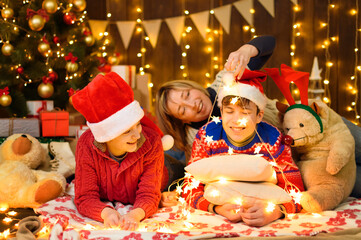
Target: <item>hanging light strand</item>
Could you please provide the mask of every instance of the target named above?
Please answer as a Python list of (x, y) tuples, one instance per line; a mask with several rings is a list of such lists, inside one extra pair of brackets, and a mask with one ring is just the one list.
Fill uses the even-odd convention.
[[(188, 35), (191, 31), (193, 29), (189, 26), (185, 26), (184, 28), (184, 32), (182, 33), (181, 46), (181, 64), (180, 68), (182, 72), (182, 75), (183, 79), (188, 80), (189, 78), (188, 59), (187, 61), (188, 51), (190, 49), (190, 45), (187, 42), (187, 33)], [(189, 15), (189, 11), (186, 9), (185, 0), (182, 0), (182, 4), (183, 16), (185, 16)]]
[(354, 99), (349, 107), (354, 113), (355, 118), (353, 122), (358, 125), (360, 124), (360, 118), (358, 110), (358, 96), (359, 92), (358, 91), (359, 86), (358, 88), (359, 82), (358, 84), (359, 78), (360, 80), (359, 75), (361, 71), (361, 66), (359, 66), (359, 59), (358, 59), (360, 55), (359, 50), (359, 36), (360, 32), (359, 27), (359, 16), (358, 18), (359, 11), (359, 7), (358, 0), (356, 0), (355, 3), (355, 8), (356, 6), (355, 13), (355, 46), (354, 50), (355, 56), (355, 64), (353, 78), (352, 76), (351, 81), (353, 81), (353, 88), (350, 89), (352, 95), (353, 94), (354, 95)]
[(324, 91), (323, 101), (330, 106), (331, 102), (331, 98), (329, 86), (330, 78), (330, 71), (333, 64), (331, 61), (331, 55), (329, 50), (330, 42), (329, 43), (330, 35), (330, 25), (329, 27), (330, 21), (330, 11), (333, 5), (332, 5), (330, 0), (328, 0), (327, 13), (326, 33), (326, 39), (324, 42), (323, 46), (325, 49), (325, 74), (323, 83)]

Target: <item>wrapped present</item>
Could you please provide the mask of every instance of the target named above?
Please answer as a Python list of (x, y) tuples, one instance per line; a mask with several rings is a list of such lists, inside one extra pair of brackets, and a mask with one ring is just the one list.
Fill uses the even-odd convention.
[(111, 71), (115, 72), (125, 80), (128, 84), (130, 86), (134, 89), (135, 89), (136, 85), (136, 66), (132, 65), (115, 65), (111, 67)]
[(150, 112), (153, 112), (152, 105), (152, 90), (150, 86), (151, 80), (151, 76), (148, 72), (143, 75), (137, 74), (136, 77), (136, 84), (137, 88), (134, 92), (134, 98), (140, 103), (141, 107), (145, 109)]
[(76, 132), (76, 139), (79, 139), (82, 134), (88, 129), (89, 129), (89, 127), (85, 125), (83, 125), (80, 130), (79, 128)]
[(86, 121), (85, 117), (80, 113), (78, 112), (70, 112), (69, 115), (69, 124), (72, 125), (85, 125)]
[(54, 102), (50, 100), (40, 100), (38, 101), (27, 101), (27, 107), (29, 111), (28, 116), (29, 117), (38, 117), (41, 110), (42, 111), (52, 111), (54, 108)]
[(0, 136), (3, 137), (7, 137), (13, 134), (20, 133), (28, 134), (34, 137), (40, 137), (40, 128), (39, 119), (35, 118), (3, 118), (1, 119), (0, 120)]
[(83, 132), (89, 128), (87, 125), (69, 125), (69, 136), (76, 137), (78, 138)]
[(42, 136), (44, 137), (59, 136), (69, 136), (69, 113), (66, 111), (52, 110), (54, 111), (44, 111), (40, 112), (40, 117), (42, 128)]

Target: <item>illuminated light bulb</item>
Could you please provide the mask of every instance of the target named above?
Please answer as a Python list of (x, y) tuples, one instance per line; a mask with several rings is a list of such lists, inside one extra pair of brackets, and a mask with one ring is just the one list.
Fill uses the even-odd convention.
[(299, 94), (299, 90), (297, 89), (296, 89), (292, 92), (297, 95)]
[(273, 161), (270, 161), (269, 164), (274, 167), (278, 166), (277, 165), (277, 163)]
[(251, 31), (253, 34), (255, 32), (255, 28), (251, 28), (250, 32)]
[(138, 13), (142, 12), (142, 9), (138, 7), (137, 10)]
[(333, 63), (331, 62), (327, 62), (327, 66), (330, 67), (334, 66), (333, 65)]
[(348, 106), (347, 109), (347, 111), (352, 111), (352, 107)]
[(148, 87), (152, 88), (153, 87), (153, 83), (150, 83), (149, 82)]
[(110, 13), (108, 13), (107, 16), (109, 18), (113, 15)]
[(185, 45), (186, 50), (187, 49), (190, 49), (190, 45), (186, 44), (188, 45)]
[(351, 16), (352, 15), (356, 15), (357, 14), (357, 10), (353, 9), (350, 11)]
[(101, 37), (105, 34), (101, 32), (99, 34), (100, 38)]
[(210, 77), (210, 73), (206, 72), (208, 73), (205, 73), (205, 75), (208, 79)]
[(6, 203), (1, 203), (0, 206), (0, 212), (5, 212), (9, 209), (9, 205)]
[(250, 11), (251, 14), (254, 14), (255, 13), (255, 9), (251, 8)]
[(335, 4), (331, 4), (330, 6), (331, 8), (335, 8)]
[(142, 28), (141, 27), (137, 27), (136, 31), (138, 32), (142, 32)]
[(142, 21), (142, 20), (138, 18), (136, 21), (138, 22), (136, 23), (141, 23)]
[(357, 104), (354, 102), (352, 102), (351, 105), (354, 106)]
[(227, 179), (223, 177), (220, 177), (218, 181), (219, 181), (220, 184), (226, 184), (227, 183)]
[(213, 48), (211, 47), (207, 47), (207, 52), (212, 52)]
[(297, 6), (294, 6), (293, 10), (296, 12), (300, 11), (300, 9), (299, 5), (295, 5)]
[(206, 86), (206, 87), (210, 87), (211, 85), (211, 83), (207, 83)]
[(216, 56), (214, 57), (213, 58), (214, 61), (218, 61), (218, 57)]
[(2, 235), (4, 238), (5, 239), (9, 239), (7, 238), (10, 234), (10, 229), (5, 230), (2, 234)]
[(357, 52), (358, 52), (358, 48), (355, 48), (354, 51)]
[(212, 42), (213, 40), (213, 38), (212, 37), (208, 37), (208, 40), (207, 38), (208, 42)]
[(180, 65), (180, 69), (183, 69), (181, 70), (185, 69), (185, 66), (184, 65)]
[(293, 66), (297, 66), (298, 64), (297, 60), (296, 60), (292, 62)]
[(337, 37), (331, 37), (330, 39), (333, 41), (337, 41)]
[(214, 66), (214, 69), (218, 69), (219, 67), (218, 63), (217, 65), (216, 63)]
[(355, 79), (355, 76), (351, 76), (350, 79), (353, 80)]
[(142, 66), (141, 68), (140, 66), (139, 71), (143, 71), (144, 70)]
[(197, 189), (200, 183), (200, 181), (195, 179), (193, 179), (191, 186), (191, 187), (195, 189), (196, 187)]
[(141, 48), (141, 52), (144, 53), (146, 52), (146, 48)]
[(327, 85), (329, 84), (329, 80), (326, 79), (322, 82)]
[(242, 28), (246, 31), (247, 31), (251, 28), (249, 26), (245, 26)]
[(233, 200), (233, 203), (238, 205), (241, 206), (242, 206), (243, 202), (243, 199), (241, 198), (237, 198)]
[(184, 198), (183, 197), (179, 197), (178, 201), (182, 204), (185, 204), (186, 202)]
[(210, 14), (214, 14), (214, 10), (210, 10)]
[(149, 66), (151, 65), (147, 64), (146, 63), (145, 68), (149, 69), (151, 67)]
[(274, 203), (270, 202), (269, 202), (265, 210), (267, 211), (265, 212), (270, 212), (274, 211), (276, 205)]
[(83, 228), (83, 229), (88, 230), (95, 230), (96, 228), (90, 224), (86, 224)]
[(360, 115), (357, 115), (356, 118), (359, 119), (360, 119)]
[(327, 47), (326, 46), (322, 44), (321, 46), (323, 49)]
[(185, 78), (189, 75), (187, 73), (183, 73), (182, 77), (183, 76)]
[(296, 45), (294, 44), (293, 44), (289, 47), (293, 50), (297, 49), (296, 48)]
[(321, 214), (317, 213), (312, 213), (312, 216), (316, 218), (318, 218), (322, 216)]
[(293, 199), (294, 199), (295, 203), (300, 203), (302, 195), (302, 193), (300, 192), (298, 192), (293, 189), (292, 189), (289, 194)]
[(325, 40), (324, 43), (325, 46), (329, 46), (330, 44), (331, 43), (327, 40)]
[(142, 53), (137, 53), (137, 57), (142, 57)]
[(210, 33), (211, 31), (210, 27), (209, 29), (208, 27), (206, 30), (207, 33)]
[(11, 211), (7, 213), (11, 216), (13, 216), (17, 215), (17, 212), (13, 211)]
[(325, 103), (329, 103), (329, 99), (326, 97), (324, 97), (323, 100)]
[(142, 72), (141, 70), (140, 75), (144, 75), (145, 74), (143, 70)]
[(176, 188), (176, 192), (179, 194), (183, 193), (182, 192), (182, 187), (181, 186), (177, 186)]
[(184, 225), (187, 226), (185, 227), (189, 229), (193, 228), (193, 224), (192, 224), (188, 222), (184, 222)]
[(358, 91), (355, 89), (352, 91), (352, 94), (355, 94), (353, 95), (357, 94)]
[(193, 27), (189, 26), (186, 28), (189, 33), (192, 29), (192, 28)]
[(293, 56), (294, 56), (294, 52), (290, 52), (290, 55)]
[(228, 154), (232, 155), (233, 153), (233, 148), (229, 147), (228, 152)]
[(213, 32), (216, 36), (217, 34), (218, 36), (219, 32), (218, 30), (214, 30)]
[(188, 15), (190, 13), (188, 12), (190, 11), (186, 10), (184, 11), (185, 15)]
[(210, 195), (214, 197), (218, 197), (219, 195), (219, 191), (214, 189), (214, 190), (211, 191)]
[(361, 71), (361, 66), (357, 66), (357, 70), (360, 71)]
[(232, 98), (230, 103), (234, 105), (235, 104), (236, 104), (239, 98), (238, 97), (234, 97)]
[(108, 32), (104, 32), (104, 36), (108, 36), (110, 34)]
[(301, 34), (302, 33), (298, 32), (297, 31), (296, 36), (300, 36)]
[(9, 223), (13, 221), (11, 218), (7, 217), (5, 217), (2, 221), (6, 223)]
[(187, 35), (184, 31), (182, 34), (182, 37), (186, 37)]
[(294, 24), (293, 27), (295, 29), (299, 26), (296, 24)]
[(187, 172), (185, 174), (185, 178), (190, 178), (191, 176), (191, 174)]
[(144, 39), (147, 41), (149, 41), (149, 37), (147, 35)]

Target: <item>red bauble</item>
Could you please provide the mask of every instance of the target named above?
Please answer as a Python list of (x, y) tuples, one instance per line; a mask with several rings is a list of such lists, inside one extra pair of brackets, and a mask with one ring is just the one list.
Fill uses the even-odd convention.
[(69, 12), (63, 15), (63, 19), (66, 24), (70, 25), (74, 24), (76, 19), (76, 15), (72, 12)]
[(59, 37), (55, 36), (53, 37), (53, 41), (56, 45), (57, 44), (60, 42)]
[(48, 79), (52, 82), (53, 82), (58, 79), (58, 74), (56, 72), (52, 71), (53, 72), (49, 72), (48, 77)]
[(19, 66), (16, 70), (18, 74), (23, 74), (24, 72), (24, 68), (20, 66), (20, 68)]
[(282, 142), (286, 145), (291, 146), (294, 144), (294, 141), (292, 137), (288, 135), (284, 135), (286, 136), (283, 136)]

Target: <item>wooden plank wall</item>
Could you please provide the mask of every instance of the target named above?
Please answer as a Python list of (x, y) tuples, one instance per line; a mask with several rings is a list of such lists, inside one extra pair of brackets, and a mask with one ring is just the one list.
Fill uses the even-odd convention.
[[(337, 112), (351, 120), (355, 120), (355, 114), (345, 110), (356, 97), (347, 90), (348, 84), (352, 84), (350, 78), (353, 74), (355, 63), (355, 16), (351, 16), (349, 12), (356, 6), (356, 2), (361, 0), (330, 0), (330, 4), (335, 4), (335, 8), (330, 11), (330, 37), (336, 36), (338, 40), (329, 46), (331, 60), (335, 63), (330, 72), (331, 107)], [(135, 0), (109, 0), (105, 1), (87, 0), (88, 15), (90, 19), (106, 20), (106, 12), (112, 12), (111, 21), (117, 21), (136, 20), (140, 14), (135, 11), (137, 7), (144, 5), (144, 20), (161, 19), (183, 15), (183, 5), (192, 14), (235, 2), (235, 0)], [(296, 38), (296, 47), (295, 56), (299, 61), (298, 70), (305, 71), (311, 71), (312, 63), (314, 56), (318, 57), (320, 66), (323, 70), (322, 76), (324, 76), (325, 66), (325, 51), (321, 46), (326, 37), (326, 28), (319, 23), (327, 21), (327, 14), (328, 0), (298, 0), (301, 10), (296, 15), (296, 22), (301, 22), (301, 36)], [(293, 10), (293, 3), (289, 0), (275, 0), (275, 17), (273, 18), (258, 1), (254, 0), (255, 18), (254, 24), (257, 35), (272, 35), (276, 37), (277, 45), (274, 53), (265, 67), (279, 67), (281, 63), (291, 64), (290, 52)], [(157, 46), (153, 49), (149, 43), (145, 42), (146, 52), (145, 63), (149, 63), (151, 67), (147, 72), (151, 72), (154, 85), (153, 90), (153, 97), (160, 85), (167, 81), (175, 79), (182, 79), (182, 73), (179, 67), (182, 62), (181, 49), (175, 42), (167, 25), (163, 21), (160, 31)], [(187, 40), (191, 47), (188, 53), (187, 59), (189, 70), (189, 79), (196, 81), (205, 86), (212, 80), (205, 76), (205, 71), (214, 74), (219, 70), (212, 70), (211, 63), (211, 55), (205, 51), (207, 44), (198, 32), (188, 16), (185, 24), (193, 28)], [(251, 37), (250, 32), (243, 31), (243, 26), (248, 24), (234, 7), (232, 7), (231, 18), (231, 34), (224, 33), (221, 37), (215, 38), (214, 47), (214, 54), (219, 56), (222, 66), (229, 53), (248, 41)], [(116, 44), (117, 51), (121, 53), (122, 57), (121, 64), (129, 64), (141, 66), (141, 59), (136, 56), (140, 49), (142, 34), (134, 34), (127, 50), (125, 50), (114, 23), (109, 25), (109, 30)], [(264, 85), (266, 94), (271, 98), (282, 99), (282, 95), (270, 79)], [(209, 23), (219, 30), (220, 26), (215, 17), (211, 14)], [(356, 107), (360, 108), (359, 100)]]

